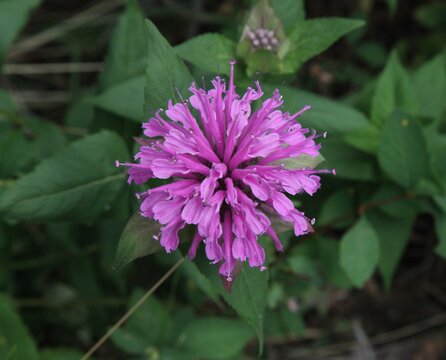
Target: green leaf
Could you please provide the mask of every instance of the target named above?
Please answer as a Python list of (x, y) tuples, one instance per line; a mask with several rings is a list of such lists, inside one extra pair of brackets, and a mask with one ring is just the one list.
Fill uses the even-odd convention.
[(260, 351), (262, 351), (264, 339), (263, 326), (263, 321), (267, 297), (268, 271), (261, 271), (257, 268), (251, 268), (247, 263), (243, 263), (240, 272), (233, 281), (231, 292), (226, 291), (218, 272), (218, 267), (214, 265), (210, 265), (208, 260), (203, 256), (198, 256), (195, 262), (199, 269), (206, 277), (210, 279), (212, 283), (230, 306), (245, 320), (253, 327), (256, 332), (258, 338)]
[[(307, 127), (314, 128), (320, 131), (327, 131), (330, 137), (331, 133), (344, 135), (348, 132), (358, 130), (369, 125), (366, 118), (363, 114), (348, 106), (311, 93), (285, 86), (279, 88), (284, 100), (284, 109), (290, 112), (297, 112), (306, 105), (312, 105), (311, 109), (307, 111), (298, 118), (298, 121)], [(277, 87), (270, 85), (262, 84), (262, 89), (266, 95), (270, 95)]]
[(336, 169), (336, 176), (342, 178), (366, 181), (374, 181), (377, 177), (374, 158), (345, 144), (338, 139), (329, 138), (322, 141), (321, 152), (325, 158), (328, 167)]
[(107, 57), (105, 68), (101, 76), (99, 86), (100, 90), (99, 94), (88, 99), (89, 102), (116, 115), (139, 122), (143, 121), (144, 115), (144, 90), (145, 78), (144, 74), (147, 62), (147, 52), (146, 29), (144, 16), (136, 0), (131, 0), (127, 2), (126, 10), (119, 19), (117, 26), (114, 31), (110, 48)]
[(337, 228), (344, 228), (349, 225), (352, 221), (347, 217), (355, 213), (355, 206), (352, 194), (347, 189), (343, 189), (332, 193), (325, 201), (323, 205), (320, 213), (317, 219), (318, 225), (332, 225)]
[(238, 356), (243, 348), (254, 335), (252, 329), (247, 325), (241, 321), (218, 318), (202, 318), (191, 323), (185, 330), (181, 337), (184, 340), (180, 346), (198, 358), (215, 359), (231, 359)]
[(413, 86), (409, 77), (406, 71), (401, 64), (396, 52), (393, 52), (389, 58), (385, 68), (380, 76), (372, 99), (371, 116), (372, 123), (381, 128), (384, 125), (392, 112), (397, 108), (413, 114), (417, 111), (415, 94)]
[(8, 300), (4, 296), (0, 296), (0, 358), (10, 360), (38, 360), (37, 348), (27, 329), (21, 320), (19, 316)]
[(161, 248), (159, 241), (154, 239), (153, 236), (157, 236), (160, 232), (161, 224), (154, 220), (143, 217), (138, 211), (131, 217), (123, 231), (118, 246), (114, 263), (114, 268), (118, 270), (135, 259), (141, 257), (151, 254), (160, 250)]
[(415, 216), (397, 219), (388, 216), (378, 211), (368, 212), (366, 216), (375, 230), (380, 242), (381, 253), (378, 266), (381, 274), (384, 280), (385, 287), (389, 289), (391, 285), (394, 272), (401, 258), (407, 243), (410, 237), (411, 231)]
[(379, 143), (379, 138), (380, 132), (375, 126), (371, 125), (370, 126), (348, 133), (343, 136), (344, 141), (348, 144), (359, 150), (363, 151), (369, 154), (375, 155), (377, 151)]
[(38, 163), (61, 149), (65, 144), (65, 138), (57, 127), (48, 121), (36, 118), (30, 118), (23, 121), (23, 123), (20, 127), (14, 126), (10, 123), (6, 124), (0, 124), (0, 177), (11, 177), (19, 175), (20, 173), (29, 171)]
[(112, 113), (137, 122), (141, 122), (144, 117), (144, 91), (145, 77), (142, 75), (120, 83), (105, 90), (105, 91), (98, 95), (87, 100), (102, 109), (106, 110)]
[(362, 217), (341, 239), (340, 250), (340, 262), (342, 267), (352, 282), (354, 286), (360, 288), (372, 274), (379, 260), (380, 248), (378, 236), (374, 229), (366, 218)]
[(9, 46), (13, 42), (17, 35), (24, 26), (32, 10), (40, 4), (41, 0), (2, 0), (0, 3), (0, 70)]
[(148, 51), (147, 60), (145, 94), (145, 110), (154, 111), (160, 108), (165, 108), (169, 99), (175, 102), (179, 102), (177, 91), (182, 95), (186, 94), (189, 87), (193, 81), (192, 77), (184, 62), (177, 57), (174, 50), (160, 33), (151, 21), (146, 20), (146, 26), (147, 50)]
[(344, 35), (364, 25), (364, 21), (354, 19), (334, 18), (319, 18), (298, 22), (293, 31), (290, 35), (288, 40), (290, 43), (290, 51), (285, 57), (282, 66), (282, 73), (293, 73), (306, 61), (312, 57), (324, 51)]
[(418, 114), (427, 117), (438, 118), (446, 112), (446, 103), (444, 99), (446, 92), (446, 53), (444, 51), (422, 66), (413, 74), (412, 78), (416, 94), (416, 98), (418, 106)]
[(409, 195), (406, 190), (394, 184), (383, 184), (373, 195), (369, 202), (379, 205), (379, 209), (384, 213), (395, 218), (413, 218), (419, 211), (417, 199), (413, 198), (409, 198)]
[(97, 134), (91, 135), (71, 144), (66, 148), (37, 166), (34, 171), (21, 178), (2, 195), (0, 206), (0, 214), (5, 217), (19, 220), (46, 221), (56, 221), (63, 220), (91, 222), (102, 213), (109, 208), (124, 183), (124, 174), (114, 166), (114, 160), (119, 159), (127, 159), (128, 155), (126, 147), (121, 138), (112, 132), (104, 131)]
[(276, 14), (282, 22), (284, 29), (286, 33), (290, 33), (298, 22), (305, 20), (305, 15), (304, 0), (272, 0), (272, 6)]
[[(132, 79), (144, 75), (146, 64), (147, 47), (145, 22), (144, 15), (136, 0), (129, 0), (124, 13), (120, 16), (116, 27), (111, 37), (110, 47), (107, 55), (105, 67), (100, 78), (100, 88), (104, 90)], [(128, 98), (122, 98), (121, 101), (125, 102)], [(140, 111), (143, 105), (139, 105)]]
[(387, 5), (389, 9), (391, 16), (394, 16), (398, 6), (398, 0), (386, 0)]
[(325, 276), (330, 283), (338, 287), (343, 289), (347, 289), (351, 287), (351, 282), (342, 267), (341, 268), (339, 253), (339, 242), (331, 239), (323, 238), (318, 238), (318, 247), (320, 263), (319, 264), (322, 269), (322, 271)]
[(383, 130), (378, 151), (378, 158), (380, 166), (392, 180), (405, 187), (410, 188), (415, 186), (423, 175), (427, 173), (428, 155), (427, 156), (426, 144), (421, 127), (414, 119), (399, 112), (394, 112), (387, 122)]
[(233, 41), (219, 34), (207, 33), (193, 38), (175, 47), (174, 50), (179, 57), (206, 71), (213, 73), (219, 72), (222, 74), (229, 75), (230, 73), (229, 61), (235, 59), (236, 55), (235, 51), (236, 45)]

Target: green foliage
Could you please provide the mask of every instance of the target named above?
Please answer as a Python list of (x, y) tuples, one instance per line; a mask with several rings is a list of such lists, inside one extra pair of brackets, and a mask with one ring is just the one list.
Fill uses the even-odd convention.
[(191, 323), (184, 331), (184, 339), (182, 342), (182, 347), (192, 353), (196, 356), (201, 358), (224, 359), (230, 359), (238, 355), (245, 345), (254, 335), (252, 329), (247, 325), (241, 321), (216, 318), (202, 318)]
[(322, 52), (344, 35), (364, 25), (363, 20), (357, 20), (338, 18), (321, 18), (319, 19), (314, 19), (298, 22), (289, 36), (290, 49), (281, 66), (281, 73), (294, 73), (299, 67), (299, 66), (312, 57)]
[(236, 44), (232, 41), (219, 34), (213, 34), (209, 33), (198, 36), (175, 47), (176, 52), (179, 57), (193, 64), (202, 69), (211, 73), (219, 73), (229, 75), (229, 62), (237, 57), (235, 53)]
[(416, 103), (415, 93), (408, 74), (401, 64), (397, 54), (394, 52), (390, 56), (385, 68), (378, 80), (372, 100), (371, 115), (371, 121), (376, 126), (381, 127), (386, 123), (388, 118), (396, 108), (403, 110), (411, 114), (415, 113), (417, 109)]
[(405, 187), (410, 188), (415, 186), (427, 171), (428, 157), (426, 146), (421, 127), (412, 117), (407, 116), (403, 113), (395, 112), (391, 116), (385, 125), (381, 135), (381, 139), (378, 151), (378, 157), (380, 165), (385, 172), (396, 182)]
[(122, 233), (116, 252), (116, 256), (114, 264), (115, 269), (118, 270), (136, 258), (151, 254), (161, 249), (161, 247), (158, 240), (153, 237), (159, 234), (161, 226), (158, 222), (143, 217), (137, 212), (131, 217)]
[[(205, 11), (174, 2), (142, 10), (137, 0), (128, 0), (119, 10), (107, 2), (81, 14), (82, 25), (72, 20), (45, 20), (53, 5), (45, 3), (39, 19), (25, 27), (28, 16), (41, 2), (37, 0), (4, 0), (0, 2), (0, 63), (9, 58), (0, 93), (0, 310), (0, 359), (76, 359), (108, 330), (114, 321), (144, 295), (138, 286), (151, 287), (190, 247), (192, 230), (187, 227), (180, 232), (180, 249), (172, 254), (158, 254), (160, 224), (140, 216), (134, 193), (149, 190), (155, 183), (126, 186), (124, 170), (115, 168), (115, 160), (126, 161), (135, 153), (132, 138), (141, 136), (141, 122), (158, 110), (186, 98), (187, 90), (193, 82), (208, 84), (209, 74), (229, 75), (229, 60), (236, 59), (235, 76), (239, 95), (259, 77), (266, 98), (279, 88), (284, 100), (282, 111), (296, 112), (306, 105), (313, 107), (297, 119), (305, 127), (328, 133), (328, 138), (315, 138), (321, 145), (321, 155), (281, 160), (285, 168), (335, 168), (336, 176), (322, 175), (322, 189), (311, 198), (300, 193), (290, 199), (311, 219), (315, 215), (314, 233), (295, 239), (289, 223), (270, 213), (270, 220), (286, 250), (278, 254), (270, 240), (261, 238), (268, 263), (267, 272), (239, 263), (232, 282), (218, 274), (218, 266), (205, 258), (201, 247), (195, 260), (185, 262), (113, 335), (96, 356), (136, 359), (235, 359), (255, 356), (254, 336), (262, 353), (265, 341), (280, 350), (280, 343), (304, 339), (313, 349), (312, 336), (316, 334), (321, 344), (338, 337), (337, 328), (345, 327), (339, 320), (338, 296), (352, 297), (368, 281), (391, 292), (400, 287), (399, 276), (418, 263), (437, 263), (443, 259), (425, 261), (433, 252), (446, 259), (446, 68), (444, 4), (436, 1), (413, 10), (404, 2), (388, 0), (388, 28), (398, 29), (405, 14), (411, 13), (424, 28), (422, 33), (396, 31), (385, 43), (374, 18), (376, 9), (366, 2), (357, 6), (353, 15), (365, 18), (306, 18), (303, 0), (253, 0), (242, 23), (242, 4), (207, 5)], [(15, 62), (36, 64), (37, 70), (58, 62), (70, 63), (69, 74), (13, 74)], [(260, 27), (273, 30), (279, 43), (276, 50), (255, 49), (245, 34)], [(32, 46), (42, 46), (19, 57), (6, 51), (24, 28)], [(78, 63), (103, 62), (102, 50), (109, 35), (104, 68), (100, 75), (76, 74)], [(48, 101), (42, 96), (55, 89), (66, 94), (67, 104)], [(113, 30), (99, 12), (110, 13), (121, 11)], [(347, 35), (336, 47), (302, 67), (307, 62)], [(334, 307), (331, 317), (323, 316)], [(204, 28), (212, 33), (199, 34)]]
[(109, 209), (123, 184), (124, 174), (111, 165), (118, 159), (124, 159), (128, 157), (126, 148), (121, 138), (112, 132), (104, 131), (98, 134), (88, 136), (81, 140), (72, 143), (66, 148), (38, 165), (35, 170), (19, 179), (0, 200), (0, 215), (6, 218), (25, 220), (51, 221), (68, 219), (77, 221), (90, 222)]
[(0, 4), (0, 70), (3, 63), (6, 52), (9, 46), (14, 40), (25, 24), (31, 11), (40, 4), (41, 0), (3, 0)]
[(345, 233), (341, 240), (340, 249), (340, 263), (349, 278), (356, 287), (362, 287), (372, 274), (378, 264), (380, 251), (379, 237), (369, 221), (363, 216), (350, 230)]
[(152, 22), (146, 19), (146, 26), (147, 52), (148, 50), (147, 60), (145, 94), (145, 105), (144, 109), (154, 111), (158, 109), (166, 107), (166, 102), (169, 98), (176, 102), (181, 101), (177, 96), (185, 95), (193, 80), (192, 76), (185, 65), (177, 56), (174, 50), (163, 36), (159, 32)]
[(0, 296), (0, 358), (4, 359), (17, 360), (25, 359), (34, 360), (38, 359), (37, 349), (35, 344), (27, 329), (11, 304), (4, 296)]

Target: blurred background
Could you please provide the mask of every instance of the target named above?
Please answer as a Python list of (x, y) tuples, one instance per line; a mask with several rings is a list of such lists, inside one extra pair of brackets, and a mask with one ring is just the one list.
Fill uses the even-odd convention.
[[(324, 176), (321, 190), (311, 198), (297, 196), (296, 201), (307, 215), (316, 218), (315, 233), (296, 239), (289, 231), (280, 235), (286, 250), (278, 255), (267, 245), (269, 277), (261, 292), (264, 344), (261, 359), (446, 359), (446, 138), (446, 2), (433, 0), (289, 1), (268, 2), (225, 0), (143, 0), (137, 1), (111, 0), (0, 0), (0, 359), (34, 360), (78, 359), (180, 258), (178, 254), (157, 253), (137, 259), (118, 270), (113, 265), (122, 230), (137, 207), (136, 188), (127, 186), (124, 174), (113, 166), (115, 159), (124, 161), (136, 152), (133, 137), (140, 135), (141, 123), (154, 108), (144, 95), (145, 75), (150, 73), (143, 19), (148, 17), (173, 47), (172, 53), (184, 59), (195, 79), (209, 81), (219, 68), (224, 76), (229, 58), (238, 58), (236, 80), (244, 85), (259, 77), (266, 90), (281, 87), (291, 112), (308, 103), (315, 111), (303, 117), (303, 125), (329, 133), (321, 142), (325, 167), (337, 169), (337, 177)], [(258, 359), (257, 327), (253, 328), (242, 319), (249, 318), (226, 304), (217, 287), (194, 265), (186, 261), (120, 329), (92, 357), (96, 359)], [(283, 58), (264, 50), (258, 53), (243, 48), (243, 29), (260, 10), (274, 18), (280, 44), (291, 43)], [(316, 23), (309, 18), (347, 18)], [(221, 34), (215, 37), (197, 38), (204, 33)]]

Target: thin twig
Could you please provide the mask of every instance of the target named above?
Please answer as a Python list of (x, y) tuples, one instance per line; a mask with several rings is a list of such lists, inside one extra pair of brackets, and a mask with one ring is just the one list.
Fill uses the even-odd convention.
[(9, 57), (15, 57), (31, 51), (60, 37), (66, 33), (112, 11), (123, 4), (123, 0), (108, 0), (110, 1), (105, 1), (93, 6), (82, 12), (68, 19), (61, 23), (23, 40), (17, 43), (12, 49), (9, 54)]
[(71, 73), (99, 72), (103, 69), (103, 62), (80, 63), (75, 62), (71, 63), (65, 63), (25, 64), (4, 64), (4, 75), (25, 75), (48, 74)]
[(184, 262), (185, 258), (183, 257), (154, 285), (150, 288), (144, 296), (130, 309), (116, 322), (99, 341), (94, 344), (91, 348), (80, 360), (86, 360), (90, 358), (93, 353), (103, 345), (106, 341), (126, 320), (147, 300), (155, 291), (160, 285), (164, 283), (177, 268)]

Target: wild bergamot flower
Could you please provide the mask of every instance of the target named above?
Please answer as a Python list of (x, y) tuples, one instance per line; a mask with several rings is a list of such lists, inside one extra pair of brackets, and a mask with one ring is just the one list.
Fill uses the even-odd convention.
[(292, 223), (296, 237), (312, 230), (312, 221), (294, 207), (293, 203), (285, 194), (295, 195), (305, 192), (312, 196), (320, 186), (320, 178), (315, 174), (332, 170), (316, 170), (309, 168), (287, 168), (280, 162), (286, 159), (303, 156), (318, 157), (320, 145), (314, 141), (319, 135), (303, 127), (296, 120), (309, 106), (294, 114), (279, 110), (283, 102), (280, 92), (276, 89), (271, 98), (265, 99), (257, 111), (252, 111), (252, 103), (264, 95), (257, 80), (254, 88), (249, 88), (241, 98), (236, 92), (234, 82), (234, 62), (231, 62), (231, 71), (228, 87), (218, 75), (212, 82), (213, 88), (207, 91), (192, 84), (190, 88), (192, 94), (187, 101), (174, 104), (170, 101), (164, 115), (159, 111), (143, 125), (144, 134), (151, 139), (141, 146), (135, 157), (136, 163), (121, 164), (128, 167), (129, 181), (141, 184), (152, 178), (173, 180), (169, 183), (139, 194), (141, 215), (159, 222), (162, 226), (158, 239), (167, 252), (178, 249), (179, 241), (179, 231), (189, 223), (197, 227), (189, 251), (189, 257), (194, 258), (200, 242), (204, 244), (206, 255), (212, 262), (220, 264), (219, 272), (230, 281), (236, 262), (248, 260), (250, 266), (264, 268), (266, 253), (258, 241), (259, 235), (266, 234), (271, 238), (277, 250), (281, 252), (282, 246), (267, 214), (275, 212), (283, 220)]

